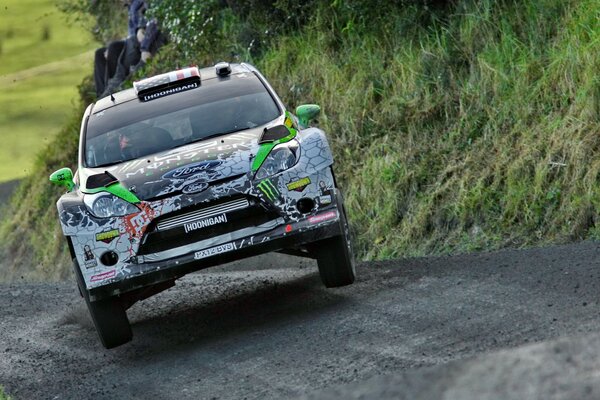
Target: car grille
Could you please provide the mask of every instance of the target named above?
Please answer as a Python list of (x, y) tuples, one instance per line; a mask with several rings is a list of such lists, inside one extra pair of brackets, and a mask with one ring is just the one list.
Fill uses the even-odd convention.
[(224, 203), (215, 205), (195, 211), (189, 212), (178, 216), (162, 219), (157, 225), (157, 231), (163, 231), (202, 219), (213, 217), (221, 214), (243, 209), (249, 207), (250, 205), (249, 201), (245, 198), (241, 198)]
[[(139, 248), (138, 255), (144, 255), (161, 252), (246, 228), (259, 226), (270, 221), (276, 220), (279, 216), (275, 211), (266, 209), (258, 200), (252, 197), (236, 197), (217, 202), (191, 207), (159, 217), (150, 224)], [(226, 216), (226, 222), (215, 222), (211, 224), (199, 224), (190, 230), (188, 225), (212, 218), (217, 219), (224, 215)]]

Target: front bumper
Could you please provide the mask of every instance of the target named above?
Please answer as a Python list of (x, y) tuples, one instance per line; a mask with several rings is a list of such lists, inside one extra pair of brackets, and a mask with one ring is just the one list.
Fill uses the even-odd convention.
[(135, 264), (130, 267), (127, 275), (121, 279), (89, 290), (90, 300), (95, 301), (179, 278), (189, 273), (217, 265), (269, 252), (298, 247), (314, 242), (341, 234), (340, 219), (339, 211), (334, 206), (316, 215), (299, 222), (285, 225), (259, 235), (255, 235), (250, 238), (242, 238), (207, 249), (198, 245), (198, 250), (176, 257), (158, 262)]

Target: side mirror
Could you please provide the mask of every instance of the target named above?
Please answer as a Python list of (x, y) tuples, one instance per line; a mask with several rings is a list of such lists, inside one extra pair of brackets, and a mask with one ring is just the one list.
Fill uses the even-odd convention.
[(315, 104), (304, 104), (306, 105), (301, 105), (296, 108), (296, 114), (299, 120), (300, 128), (307, 128), (310, 121), (318, 116), (320, 112), (320, 106)]
[(58, 170), (51, 174), (49, 178), (50, 182), (59, 185), (66, 186), (69, 192), (73, 189), (75, 185), (73, 179), (73, 174), (71, 169), (66, 167)]

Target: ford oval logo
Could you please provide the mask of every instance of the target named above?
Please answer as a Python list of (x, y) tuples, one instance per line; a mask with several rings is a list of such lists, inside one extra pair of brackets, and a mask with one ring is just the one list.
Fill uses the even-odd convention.
[(196, 182), (185, 186), (181, 191), (185, 194), (192, 194), (197, 193), (203, 191), (207, 188), (208, 188), (209, 184), (204, 182)]
[(215, 172), (214, 169), (222, 164), (222, 161), (212, 160), (214, 161), (206, 161), (187, 165), (168, 172), (162, 177), (168, 179), (184, 179), (197, 174), (202, 173)]

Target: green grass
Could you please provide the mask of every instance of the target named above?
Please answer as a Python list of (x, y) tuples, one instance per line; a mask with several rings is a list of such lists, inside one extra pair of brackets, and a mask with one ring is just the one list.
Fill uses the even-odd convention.
[[(46, 147), (73, 111), (72, 101), (77, 101), (77, 91), (76, 86), (92, 69), (93, 52), (89, 51), (95, 47), (90, 34), (80, 27), (67, 24), (64, 15), (54, 7), (54, 1), (20, 1), (10, 0), (2, 3), (0, 10), (0, 85), (1, 89), (0, 94), (0, 126), (2, 126), (3, 145), (0, 150), (0, 182), (16, 178), (21, 178), (31, 173), (33, 161), (37, 153)], [(47, 27), (49, 34), (48, 40), (42, 40), (43, 30)]]
[(36, 75), (25, 78), (14, 83), (10, 82), (3, 86), (3, 90), (0, 94), (0, 107), (3, 111), (0, 115), (0, 126), (9, 128), (3, 130), (3, 144), (0, 148), (0, 160), (11, 160), (0, 164), (0, 181), (23, 177), (30, 174), (34, 159), (37, 153), (51, 143), (54, 136), (73, 112), (73, 104), (77, 99), (77, 90), (76, 86), (84, 75), (88, 74), (92, 66), (89, 57), (81, 57), (74, 62), (68, 61), (51, 71), (41, 71)]
[(0, 384), (0, 400), (11, 400), (12, 398), (5, 393), (4, 389)]
[(459, 2), (458, 9), (426, 25), (413, 23), (423, 19), (421, 8), (406, 6), (375, 31), (348, 31), (344, 34), (316, 22), (303, 33), (282, 39), (257, 64), (290, 105), (313, 101), (323, 106), (322, 127), (331, 134), (337, 165), (336, 170), (344, 186), (350, 215), (358, 240), (358, 254), (367, 259), (466, 251), (569, 241), (597, 235), (600, 161), (600, 81), (596, 75), (600, 64), (600, 4), (596, 1), (572, 1), (546, 0), (515, 3), (489, 1)]
[[(80, 26), (68, 23), (65, 15), (56, 8), (56, 0), (5, 0), (1, 2), (0, 13), (0, 76), (71, 57), (96, 47), (91, 34)], [(48, 39), (44, 40), (44, 30), (48, 31)]]

